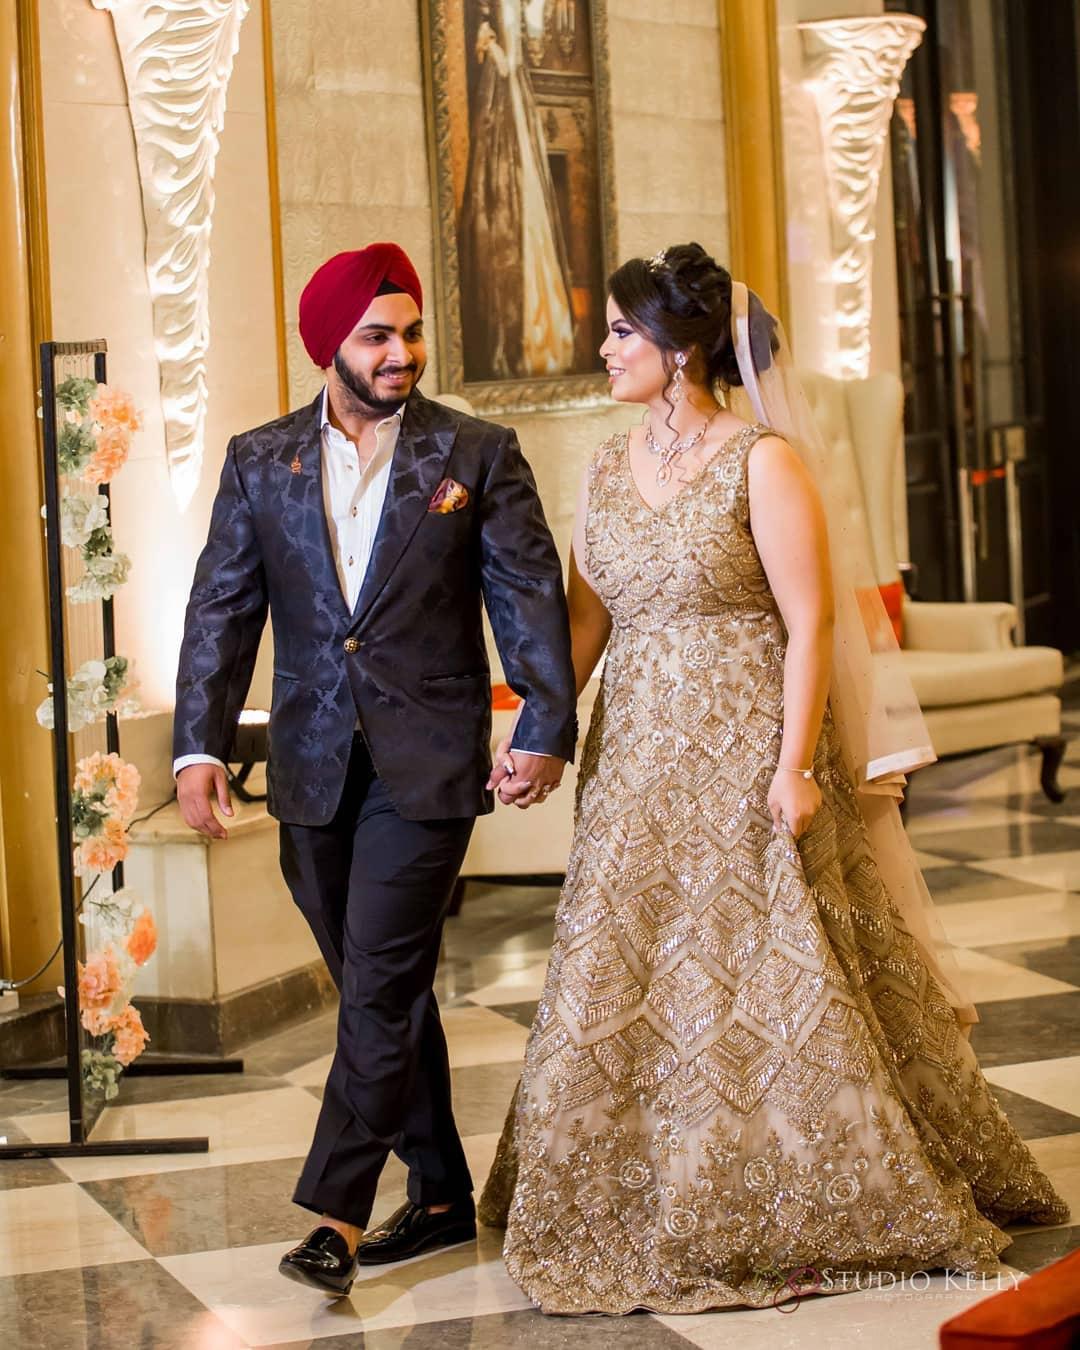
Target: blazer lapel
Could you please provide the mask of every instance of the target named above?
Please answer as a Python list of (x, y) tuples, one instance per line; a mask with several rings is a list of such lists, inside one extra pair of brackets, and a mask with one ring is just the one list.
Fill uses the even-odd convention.
[(343, 616), (348, 616), (347, 602), (342, 592), (335, 564), (324, 502), (322, 452), (320, 415), (322, 406), (322, 393), (301, 415), (292, 435), (285, 439), (277, 451), (278, 466), (277, 473), (283, 476), (283, 524), (289, 544), (300, 550), (318, 590), (335, 596)]
[(352, 617), (353, 628), (360, 623), (391, 576), (410, 540), (426, 514), (429, 503), (443, 476), (456, 437), (457, 427), (451, 423), (440, 423), (438, 406), (415, 391), (408, 401), (394, 454), (383, 508), (370, 559)]

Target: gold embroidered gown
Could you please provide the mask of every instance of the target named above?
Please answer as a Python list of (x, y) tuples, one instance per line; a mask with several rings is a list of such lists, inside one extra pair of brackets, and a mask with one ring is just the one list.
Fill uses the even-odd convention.
[(732, 1305), (767, 1306), (792, 1272), (996, 1268), (1008, 1221), (1064, 1222), (1068, 1212), (992, 1097), (968, 1042), (881, 885), (828, 714), (813, 761), (824, 804), (801, 839), (773, 830), (766, 799), (780, 747), (785, 633), (750, 532), (745, 463), (761, 427), (739, 432), (675, 498), (657, 510), (644, 503), (631, 477), (625, 433), (602, 444), (590, 468), (585, 568), (614, 620), (601, 687), (582, 755), (575, 832), (546, 981), (528, 1043), (523, 1076), (479, 1211), (486, 1222), (507, 1223), (504, 1257), (511, 1275), (537, 1306), (549, 1313), (693, 1312)]

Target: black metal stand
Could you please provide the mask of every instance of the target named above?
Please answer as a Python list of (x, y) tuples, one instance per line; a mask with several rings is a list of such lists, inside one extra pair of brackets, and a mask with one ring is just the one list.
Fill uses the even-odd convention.
[(1040, 784), (1045, 796), (1056, 805), (1065, 801), (1066, 793), (1060, 786), (1058, 774), (1067, 746), (1065, 737), (1037, 737), (1034, 743), (1040, 751), (1042, 758), (1040, 777)]
[(267, 800), (267, 793), (252, 793), (246, 787), (247, 780), (254, 768), (254, 763), (244, 762), (235, 773), (229, 765), (225, 768), (230, 788), (240, 801), (251, 804)]
[[(106, 381), (105, 340), (80, 343), (42, 343), (40, 348), (50, 632), (50, 664), (53, 688), (55, 788), (64, 987), (65, 1058), (55, 1065), (20, 1065), (4, 1072), (6, 1078), (66, 1077), (70, 1142), (0, 1144), (0, 1160), (58, 1156), (69, 1157), (209, 1151), (207, 1138), (148, 1139), (92, 1142), (88, 1139), (105, 1103), (102, 1095), (88, 1096), (82, 1075), (82, 1033), (78, 995), (78, 913), (82, 901), (76, 899), (71, 808), (71, 762), (67, 703), (64, 570), (62, 542), (56, 395), (56, 358), (92, 358), (94, 379), (100, 384)], [(242, 1072), (242, 1062), (234, 1061), (211, 1067), (204, 1061), (171, 1061), (171, 1072)], [(103, 657), (107, 659), (115, 655), (112, 600), (102, 602)], [(118, 719), (112, 713), (106, 719), (107, 751), (119, 753)], [(122, 863), (113, 872), (114, 889), (123, 887)], [(158, 1056), (142, 1072), (163, 1073)], [(108, 485), (99, 489), (108, 498)]]
[(28, 1143), (0, 1146), (0, 1159), (29, 1160), (56, 1157), (88, 1157), (191, 1153), (205, 1153), (209, 1151), (209, 1140), (204, 1137), (179, 1138), (69, 1143)]

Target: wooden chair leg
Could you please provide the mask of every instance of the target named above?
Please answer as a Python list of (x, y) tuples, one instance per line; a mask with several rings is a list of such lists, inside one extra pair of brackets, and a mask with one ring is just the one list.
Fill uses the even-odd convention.
[(1065, 800), (1065, 793), (1058, 782), (1058, 773), (1065, 754), (1066, 742), (1064, 737), (1037, 737), (1034, 743), (1040, 750), (1042, 757), (1040, 783), (1044, 793), (1051, 802), (1060, 803)]
[(465, 879), (459, 876), (455, 882), (451, 897), (448, 913), (448, 917), (459, 915), (464, 898), (466, 883)]

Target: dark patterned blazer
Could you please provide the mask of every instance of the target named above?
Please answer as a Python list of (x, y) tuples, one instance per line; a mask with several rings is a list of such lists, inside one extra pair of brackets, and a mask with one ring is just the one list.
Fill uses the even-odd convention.
[[(406, 404), (374, 546), (355, 609), (350, 614), (338, 581), (324, 509), (319, 397), (309, 406), (231, 439), (204, 549), (197, 564), (180, 655), (174, 728), (174, 757), (201, 752), (227, 761), (269, 608), (274, 640), (273, 695), (269, 731), (268, 806), (284, 822), (316, 826), (330, 821), (340, 800), (357, 717), (374, 764), (400, 814), (407, 819), (464, 817), (492, 810), (492, 795), (483, 787), (490, 769), (491, 693), (481, 614), (486, 604), (508, 683), (527, 703), (513, 738), (516, 749), (572, 758), (576, 734), (575, 689), (561, 567), (529, 467), (512, 431), (456, 412), (413, 391)], [(468, 489), (467, 504), (444, 514), (432, 509), (432, 497), (447, 477)]]

